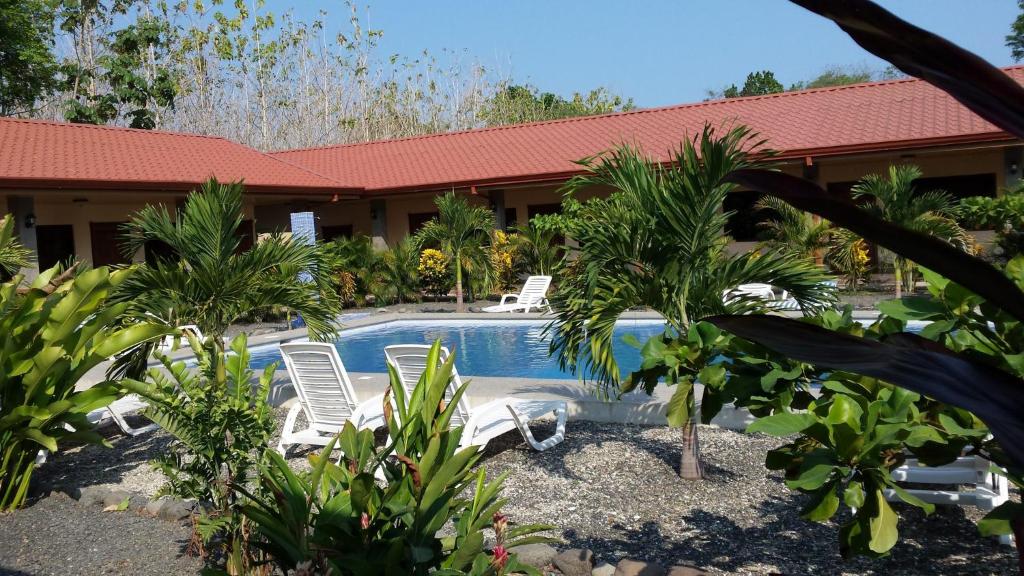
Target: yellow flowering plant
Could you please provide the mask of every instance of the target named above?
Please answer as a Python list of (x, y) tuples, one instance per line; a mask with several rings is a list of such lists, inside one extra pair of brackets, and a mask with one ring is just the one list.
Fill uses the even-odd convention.
[(451, 290), (452, 284), (451, 266), (447, 257), (440, 250), (429, 248), (421, 251), (418, 271), (423, 288), (428, 293), (437, 296), (445, 295)]

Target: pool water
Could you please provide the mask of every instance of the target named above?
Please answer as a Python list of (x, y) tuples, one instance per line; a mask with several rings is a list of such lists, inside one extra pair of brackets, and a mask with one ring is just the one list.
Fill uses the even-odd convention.
[[(460, 374), (476, 376), (499, 376), (523, 378), (558, 379), (575, 378), (559, 368), (557, 358), (548, 356), (550, 340), (542, 335), (547, 321), (509, 321), (443, 320), (439, 321), (399, 321), (343, 331), (335, 345), (348, 372), (386, 373), (384, 347), (397, 344), (431, 344), (438, 339), (456, 355), (456, 366)], [(622, 341), (622, 337), (630, 333), (641, 342), (664, 331), (665, 325), (661, 320), (624, 320), (616, 324), (613, 351), (621, 370), (626, 373), (640, 367), (640, 351)], [(281, 359), (279, 349), (276, 345), (252, 349), (252, 368), (260, 368)]]

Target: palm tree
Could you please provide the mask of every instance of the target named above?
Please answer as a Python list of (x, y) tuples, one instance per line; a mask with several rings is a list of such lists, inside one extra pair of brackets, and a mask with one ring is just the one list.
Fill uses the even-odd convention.
[[(721, 180), (727, 173), (750, 165), (748, 150), (760, 146), (748, 128), (734, 128), (719, 138), (708, 125), (697, 139), (684, 142), (671, 164), (656, 164), (633, 148), (623, 145), (600, 157), (581, 161), (586, 173), (569, 181), (567, 194), (595, 186), (613, 189), (608, 199), (587, 201), (572, 232), (580, 245), (574, 261), (564, 270), (562, 282), (552, 301), (556, 316), (548, 332), (553, 334), (552, 353), (558, 354), (561, 365), (590, 375), (604, 391), (621, 391), (623, 382), (612, 350), (613, 328), (622, 313), (636, 306), (647, 306), (660, 313), (675, 336), (685, 335), (690, 325), (706, 315), (764, 310), (764, 303), (756, 299), (738, 298), (723, 302), (723, 292), (744, 283), (765, 282), (790, 291), (805, 310), (815, 310), (833, 303), (834, 291), (821, 284), (828, 276), (810, 261), (786, 252), (728, 254), (724, 227), (732, 212), (722, 212), (722, 202), (734, 186)], [(681, 474), (685, 479), (702, 477), (691, 393), (687, 422), (682, 426), (683, 442)]]
[(438, 211), (438, 216), (429, 221), (417, 234), (416, 239), (419, 246), (435, 247), (445, 254), (454, 266), (457, 309), (460, 312), (464, 311), (463, 290), (463, 270), (471, 273), (476, 270), (486, 273), (488, 258), (485, 250), (491, 232), (494, 228), (494, 215), (487, 208), (470, 206), (466, 200), (450, 192), (435, 200)]
[(803, 257), (819, 261), (823, 250), (828, 249), (833, 230), (829, 222), (797, 209), (774, 196), (764, 196), (754, 206), (755, 210), (773, 213), (768, 220), (758, 225), (767, 232), (768, 239), (762, 243), (766, 248), (791, 251)]
[(18, 273), (21, 268), (31, 265), (32, 261), (32, 251), (22, 245), (14, 233), (15, 225), (14, 218), (9, 214), (0, 219), (0, 275), (5, 279), (12, 277)]
[[(952, 196), (941, 190), (917, 193), (912, 182), (922, 176), (922, 172), (916, 165), (890, 165), (887, 178), (880, 174), (873, 174), (863, 177), (851, 190), (854, 199), (865, 203), (865, 208), (877, 216), (902, 227), (939, 238), (962, 249), (968, 249), (969, 237), (955, 219), (957, 204)], [(891, 254), (896, 280), (896, 297), (900, 299), (903, 290), (913, 292), (915, 263), (895, 254)]]
[(321, 265), (318, 249), (278, 234), (262, 239), (243, 252), (239, 232), (243, 217), (243, 185), (239, 183), (222, 184), (212, 179), (187, 197), (183, 210), (175, 218), (162, 206), (148, 206), (137, 213), (125, 227), (125, 252), (130, 254), (147, 245), (162, 243), (172, 253), (141, 265), (122, 286), (116, 298), (130, 303), (130, 313), (135, 316), (156, 316), (171, 325), (196, 324), (220, 354), (224, 351), (223, 335), (232, 323), (252, 313), (277, 308), (301, 314), (313, 339), (326, 339), (335, 335), (335, 318), (340, 309), (338, 299), (323, 296), (332, 293), (328, 268)]

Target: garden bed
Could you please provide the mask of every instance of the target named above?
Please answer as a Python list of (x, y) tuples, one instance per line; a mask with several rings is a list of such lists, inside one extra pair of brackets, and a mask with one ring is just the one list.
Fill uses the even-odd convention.
[[(545, 522), (559, 527), (553, 533), (565, 542), (557, 547), (592, 549), (598, 562), (614, 563), (625, 557), (670, 565), (686, 563), (722, 574), (1000, 574), (1012, 572), (1017, 564), (1015, 550), (978, 535), (975, 522), (982, 514), (973, 508), (941, 507), (930, 518), (910, 507), (895, 505), (904, 517), (899, 526), (902, 538), (889, 559), (843, 562), (838, 553), (838, 523), (816, 524), (798, 517), (803, 497), (785, 488), (780, 475), (763, 468), (765, 452), (781, 443), (778, 439), (708, 427), (700, 429), (707, 479), (695, 483), (678, 479), (679, 432), (666, 428), (570, 421), (566, 441), (542, 454), (529, 450), (515, 431), (489, 444), (483, 463), (490, 477), (509, 472), (504, 495), (510, 502), (505, 511), (514, 522)], [(23, 574), (47, 573), (86, 574), (122, 572), (116, 562), (126, 562), (130, 573), (145, 573), (150, 564), (168, 567), (159, 573), (192, 573), (199, 564), (182, 554), (189, 528), (129, 512), (101, 512), (100, 505), (89, 509), (59, 494), (34, 500), (29, 507), (0, 520), (0, 541), (20, 543), (0, 550), (0, 569)], [(170, 439), (162, 431), (133, 439), (109, 432), (115, 448), (77, 447), (52, 457), (35, 475), (37, 492), (75, 491), (87, 486), (118, 488), (149, 496), (160, 486), (161, 478), (147, 463)], [(74, 564), (47, 558), (50, 549), (91, 558)], [(289, 455), (297, 468), (305, 467), (305, 457), (314, 450), (298, 450)]]

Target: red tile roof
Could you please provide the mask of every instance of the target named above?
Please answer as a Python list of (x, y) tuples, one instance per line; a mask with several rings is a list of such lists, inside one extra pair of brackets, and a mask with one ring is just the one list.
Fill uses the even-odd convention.
[[(553, 180), (578, 172), (572, 161), (595, 154), (621, 142), (636, 143), (657, 159), (668, 159), (667, 150), (676, 149), (682, 138), (699, 132), (705, 122), (720, 124), (743, 123), (752, 127), (785, 157), (817, 156), (1012, 139), (953, 100), (950, 96), (922, 81), (913, 79), (869, 83), (763, 96), (713, 101), (653, 109), (385, 141), (278, 152), (273, 155), (335, 179), (378, 192)], [(1011, 67), (1004, 70), (1018, 82), (1024, 83), (1024, 67)]]
[(212, 176), (224, 181), (244, 180), (248, 191), (289, 194), (331, 194), (352, 189), (334, 180), (223, 138), (167, 132), (5, 118), (0, 121), (0, 186), (30, 188), (189, 190)]

